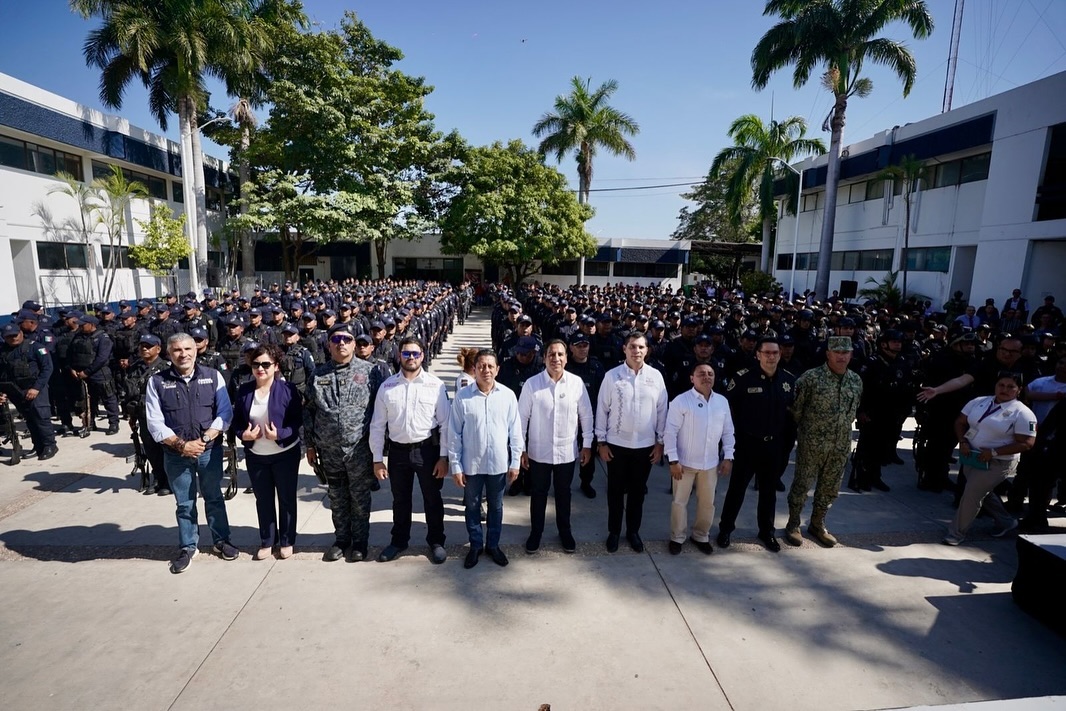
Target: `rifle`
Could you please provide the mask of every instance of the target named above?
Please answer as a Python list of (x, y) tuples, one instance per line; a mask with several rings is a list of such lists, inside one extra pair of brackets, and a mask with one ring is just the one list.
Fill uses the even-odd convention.
[(131, 418), (130, 423), (132, 427), (131, 437), (134, 447), (134, 466), (129, 476), (134, 476), (140, 473), (141, 481), (140, 491), (144, 491), (150, 486), (149, 465), (147, 455), (140, 437), (137, 421)]
[(80, 417), (82, 425), (79, 435), (80, 438), (89, 438), (92, 427), (92, 421), (91, 402), (88, 381), (84, 379), (80, 379), (82, 394), (82, 401), (83, 407), (81, 411)]
[(16, 465), (20, 463), (22, 454), (22, 447), (16, 425), (14, 408), (11, 403), (12, 394), (16, 392), (22, 393), (14, 384), (5, 382), (1, 385), (5, 397), (3, 409), (4, 444), (10, 443), (11, 453), (8, 465)]
[(321, 461), (316, 448), (315, 456), (312, 463), (313, 472), (318, 480), (323, 486), (327, 486), (327, 480), (321, 466)]
[(237, 454), (235, 442), (227, 443), (224, 452), (224, 456), (226, 460), (226, 471), (229, 476), (229, 481), (224, 496), (224, 500), (229, 500), (235, 497), (238, 489), (237, 478), (238, 480)]

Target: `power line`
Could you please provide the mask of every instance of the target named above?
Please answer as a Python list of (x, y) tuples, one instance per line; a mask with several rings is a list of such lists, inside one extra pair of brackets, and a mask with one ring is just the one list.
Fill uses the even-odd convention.
[[(590, 189), (589, 192), (613, 192), (639, 190), (647, 190), (661, 188), (684, 187), (699, 185), (705, 182), (701, 180), (696, 182), (691, 182), (664, 184), (640, 186), (626, 187), (608, 188)], [(569, 190), (569, 192), (577, 193), (580, 190)]]

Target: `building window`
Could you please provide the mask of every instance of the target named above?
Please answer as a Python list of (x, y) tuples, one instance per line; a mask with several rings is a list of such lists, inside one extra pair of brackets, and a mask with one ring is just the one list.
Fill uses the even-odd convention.
[(1044, 174), (1036, 195), (1037, 211), (1036, 219), (1040, 221), (1066, 218), (1066, 123), (1061, 123), (1049, 128), (1048, 150)]
[(881, 199), (884, 197), (885, 191), (885, 180), (870, 180), (865, 185), (865, 200)]
[(574, 276), (578, 274), (579, 261), (574, 260), (562, 261), (556, 264), (550, 264), (542, 263), (540, 272), (545, 275), (557, 275)]
[(850, 185), (849, 203), (853, 203), (862, 202), (866, 200), (867, 181)]
[(42, 242), (37, 243), (38, 262), (41, 269), (55, 270), (74, 269), (87, 269), (87, 245), (78, 243)]
[(585, 276), (592, 276), (609, 277), (611, 262), (599, 262), (586, 260), (585, 267)]
[(80, 182), (83, 178), (81, 158), (77, 155), (45, 147), (0, 135), (0, 165), (47, 175), (55, 175), (59, 172), (66, 172)]
[(964, 183), (986, 180), (988, 176), (991, 156), (990, 152), (980, 154), (939, 164), (930, 169), (932, 183), (931, 187), (936, 188), (954, 186)]
[(928, 248), (912, 248), (904, 252), (908, 271), (920, 271), (948, 273), (950, 263), (951, 247), (932, 247)]
[(175, 180), (172, 184), (172, 189), (173, 201), (177, 203), (184, 203), (183, 184)]
[[(129, 261), (128, 251), (128, 247), (124, 246), (117, 246), (115, 249), (115, 268), (124, 269), (132, 268)], [(111, 245), (101, 245), (101, 265), (106, 269), (110, 263)]]
[(782, 269), (787, 270), (792, 268), (792, 254), (779, 254), (777, 258), (777, 269)]
[[(148, 192), (149, 196), (155, 198), (163, 200), (167, 200), (166, 185), (166, 180), (144, 173), (121, 168), (123, 176), (127, 181), (140, 183)], [(94, 160), (92, 164), (93, 177), (106, 179), (112, 175), (112, 165)]]
[(678, 272), (678, 265), (674, 264), (644, 263), (622, 262), (614, 262), (614, 277), (643, 278), (655, 278), (659, 279), (676, 277)]
[(804, 212), (817, 210), (816, 209), (821, 206), (822, 201), (819, 197), (823, 194), (820, 190), (819, 192), (803, 195), (803, 206), (802, 211)]
[(817, 270), (818, 256), (819, 256), (817, 252), (809, 252), (807, 253), (801, 253), (796, 255), (796, 270)]
[(858, 262), (858, 269), (864, 271), (887, 271), (891, 269), (893, 253), (893, 249), (885, 249), (881, 250), (865, 250), (860, 252)]

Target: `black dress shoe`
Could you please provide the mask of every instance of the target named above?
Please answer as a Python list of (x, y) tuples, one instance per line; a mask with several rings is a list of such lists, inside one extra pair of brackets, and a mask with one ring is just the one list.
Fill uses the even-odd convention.
[(617, 552), (619, 545), (619, 534), (609, 534), (606, 540), (606, 550), (610, 553)]
[(708, 541), (703, 541), (703, 542), (692, 539), (693, 544), (695, 545), (698, 550), (706, 555), (711, 555), (713, 552), (713, 548), (712, 544)]
[(498, 548), (491, 548), (486, 550), (494, 563), (501, 567), (505, 567), (508, 565), (509, 561), (502, 549)]
[(632, 549), (638, 553), (644, 552), (645, 548), (642, 540), (638, 533), (627, 533), (627, 539)]
[(156, 488), (156, 494), (161, 497), (168, 496), (172, 495), (172, 492), (168, 487)]
[(384, 548), (377, 558), (377, 562), (388, 562), (392, 561), (399, 556), (400, 553), (406, 550), (407, 546), (403, 546), (401, 547), (390, 544)]
[(560, 540), (564, 552), (572, 554), (576, 551), (576, 541), (572, 533), (568, 531), (560, 534)]
[(361, 547), (353, 545), (347, 552), (346, 561), (349, 563), (360, 562), (365, 560), (367, 556), (367, 550)]
[(586, 483), (582, 483), (580, 487), (581, 492), (588, 498), (592, 499), (596, 498), (597, 492), (591, 485)]
[(765, 535), (759, 534), (758, 539), (766, 548), (772, 552), (779, 552), (781, 549), (781, 545), (773, 534)]
[(531, 533), (528, 537), (525, 546), (525, 551), (529, 554), (535, 554), (539, 549), (541, 541), (541, 536), (537, 534)]
[(156, 489), (153, 485), (149, 485), (143, 489), (141, 493), (146, 496), (150, 495), (154, 495), (156, 493)]
[(44, 447), (38, 456), (38, 460), (43, 461), (52, 458), (58, 453), (58, 449), (55, 445), (51, 446)]
[(671, 540), (668, 544), (668, 550), (671, 555), (679, 555), (682, 551), (682, 543)]
[(472, 547), (466, 556), (464, 563), (464, 568), (469, 569), (477, 565), (481, 553), (481, 549)]
[(119, 433), (119, 424), (113, 424), (106, 430), (105, 434), (109, 436), (114, 435)]
[(333, 562), (339, 560), (345, 556), (345, 548), (338, 544), (333, 544), (323, 556), (322, 560), (328, 562)]
[(718, 546), (723, 549), (728, 548), (731, 544), (730, 533), (719, 532), (716, 539)]

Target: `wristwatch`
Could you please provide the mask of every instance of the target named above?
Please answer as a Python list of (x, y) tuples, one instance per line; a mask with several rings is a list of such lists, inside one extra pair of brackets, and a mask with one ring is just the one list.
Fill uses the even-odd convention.
[(679, 463), (679, 460), (668, 460), (669, 465), (671, 465), (671, 466)]
[(212, 438), (208, 436), (209, 435), (205, 433), (200, 437), (201, 441), (205, 444), (209, 444), (212, 440)]

